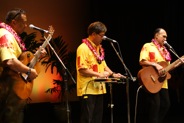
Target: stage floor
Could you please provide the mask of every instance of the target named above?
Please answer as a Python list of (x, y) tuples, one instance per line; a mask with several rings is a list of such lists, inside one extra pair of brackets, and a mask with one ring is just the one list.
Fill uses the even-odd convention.
[[(47, 103), (40, 103), (30, 104), (26, 107), (25, 114), (25, 119), (24, 123), (79, 123), (80, 105), (78, 101), (76, 102), (70, 102), (69, 105), (70, 108), (68, 114), (66, 111), (66, 104), (60, 104), (62, 105), (57, 104)], [(123, 111), (118, 111), (117, 108), (114, 108), (112, 113), (112, 110), (108, 108), (110, 107), (105, 107), (104, 112), (104, 118), (103, 123), (135, 123), (134, 120), (134, 115), (130, 115), (130, 121), (127, 120), (127, 116), (128, 117), (126, 109)], [(164, 123), (184, 123), (184, 106), (179, 104), (175, 104), (177, 105), (172, 105)], [(132, 110), (130, 114), (134, 114)], [(113, 118), (113, 121), (111, 121), (111, 118)]]

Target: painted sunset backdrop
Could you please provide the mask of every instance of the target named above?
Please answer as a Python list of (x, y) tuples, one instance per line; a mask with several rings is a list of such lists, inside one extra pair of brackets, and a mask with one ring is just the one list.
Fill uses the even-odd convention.
[[(65, 1), (58, 0), (54, 1), (56, 2), (50, 1), (45, 2), (44, 0), (35, 1), (35, 0), (24, 2), (21, 0), (17, 0), (16, 2), (12, 0), (3, 0), (5, 1), (1, 1), (0, 8), (0, 21), (2, 21), (3, 22), (8, 11), (13, 8), (20, 8), (24, 9), (27, 13), (28, 23), (27, 21), (28, 26), (25, 31), (29, 34), (33, 32), (37, 32), (36, 38), (39, 40), (40, 33), (39, 32), (29, 28), (29, 24), (32, 24), (43, 29), (48, 30), (48, 28), (51, 24), (53, 26), (55, 31), (53, 37), (62, 36), (62, 38), (67, 45), (67, 50), (70, 51), (75, 51), (77, 47), (81, 42), (82, 37), (84, 37), (84, 32), (86, 32), (86, 25), (88, 25), (88, 21), (85, 20), (87, 20), (89, 15), (87, 11), (83, 11), (88, 9), (88, 1), (73, 1), (69, 0)], [(50, 94), (45, 92), (47, 89), (55, 87), (53, 83), (53, 79), (58, 80), (62, 78), (56, 71), (56, 67), (53, 74), (51, 74), (51, 70), (49, 67), (45, 73), (45, 66), (39, 65), (41, 66), (41, 70), (38, 77), (34, 80), (33, 90), (31, 96), (31, 103), (48, 102), (55, 102), (59, 101), (58, 97), (58, 93), (54, 93)], [(72, 90), (72, 93), (70, 90), (69, 95), (69, 100), (76, 100), (76, 94), (75, 90)], [(57, 3), (62, 3), (63, 4), (59, 4)]]
[(51, 69), (48, 69), (45, 73), (45, 67), (41, 65), (40, 66), (40, 70), (41, 70), (37, 78), (34, 80), (33, 89), (30, 99), (31, 97), (31, 103), (48, 102), (56, 102), (60, 101), (58, 97), (58, 93), (46, 93), (46, 90), (55, 86), (53, 83), (53, 79), (60, 80), (62, 79), (60, 75), (56, 73), (56, 70), (53, 71), (55, 71), (54, 74), (51, 74)]

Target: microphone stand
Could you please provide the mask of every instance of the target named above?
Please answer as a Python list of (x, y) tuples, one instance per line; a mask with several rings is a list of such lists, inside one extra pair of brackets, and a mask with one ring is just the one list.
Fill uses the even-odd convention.
[[(136, 81), (135, 77), (133, 77), (131, 73), (127, 67), (126, 66), (121, 55), (121, 51), (120, 54), (118, 53), (113, 43), (111, 41), (111, 44), (118, 57), (123, 65), (127, 76), (130, 76), (126, 78), (126, 87), (127, 101), (127, 111), (128, 111), (127, 115), (128, 119), (128, 123), (130, 123), (130, 106), (129, 91), (129, 79), (133, 81)], [(118, 42), (115, 42), (118, 44), (118, 47), (120, 50)]]
[(68, 81), (67, 83), (68, 76), (66, 75), (69, 75), (74, 83), (76, 83), (73, 77), (62, 61), (59, 57), (54, 49), (50, 44), (51, 43), (47, 42), (50, 47), (58, 59), (62, 65), (65, 71), (64, 76), (65, 87), (66, 95), (66, 102), (67, 116), (67, 123), (70, 123), (70, 111), (69, 106), (68, 95), (67, 90), (68, 92)]
[(110, 102), (109, 106), (111, 109), (111, 123), (113, 123), (113, 109), (114, 105), (113, 102), (112, 89), (112, 83), (109, 83), (110, 91)]
[(184, 62), (177, 54), (173, 48), (169, 48), (169, 50), (180, 60), (183, 64)]

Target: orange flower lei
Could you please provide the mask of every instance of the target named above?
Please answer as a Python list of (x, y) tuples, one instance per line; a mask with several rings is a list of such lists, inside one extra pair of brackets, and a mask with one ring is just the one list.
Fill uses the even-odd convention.
[(168, 61), (171, 61), (171, 57), (169, 52), (168, 51), (165, 47), (166, 46), (163, 46), (163, 50), (162, 50), (160, 45), (158, 44), (159, 43), (154, 40), (156, 39), (152, 39), (153, 44), (155, 44), (155, 45), (159, 51), (163, 58), (164, 58)]
[(100, 55), (98, 54), (96, 50), (87, 39), (83, 39), (82, 42), (86, 44), (93, 53), (94, 54), (96, 58), (98, 63), (101, 64), (101, 63), (104, 59), (105, 55), (104, 50), (100, 44)]

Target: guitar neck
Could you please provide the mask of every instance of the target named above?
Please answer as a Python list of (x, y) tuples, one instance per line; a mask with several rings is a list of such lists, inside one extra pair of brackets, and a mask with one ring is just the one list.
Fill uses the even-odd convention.
[(41, 49), (46, 47), (51, 39), (52, 37), (53, 36), (49, 35), (39, 49), (40, 50), (36, 50), (38, 51), (34, 54), (34, 56), (30, 62), (29, 67), (32, 68), (34, 67), (38, 60), (41, 54)]
[(184, 63), (180, 57), (179, 59), (178, 59), (166, 67), (165, 69), (167, 72), (172, 70)]

